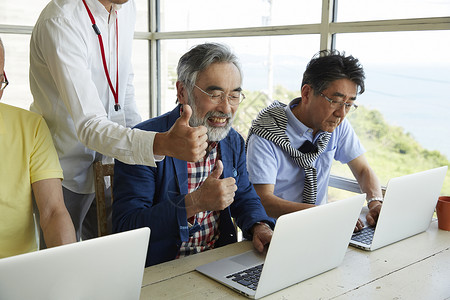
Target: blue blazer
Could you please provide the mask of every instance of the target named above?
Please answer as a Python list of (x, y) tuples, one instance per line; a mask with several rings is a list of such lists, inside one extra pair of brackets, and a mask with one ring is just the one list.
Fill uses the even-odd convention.
[[(177, 255), (182, 242), (187, 241), (190, 235), (199, 230), (199, 225), (188, 228), (184, 198), (188, 191), (187, 168), (187, 162), (170, 157), (166, 157), (162, 161), (157, 163), (157, 167), (151, 167), (139, 165), (128, 165), (116, 160), (113, 189), (114, 197), (112, 220), (114, 233), (144, 227), (151, 227), (150, 240), (147, 255), (146, 266), (152, 265), (175, 259)], [(233, 204), (221, 211), (219, 225), (220, 236), (215, 247), (226, 245), (237, 241), (236, 231), (232, 222), (232, 216), (243, 231), (244, 238), (251, 239), (250, 229), (257, 221), (264, 221), (274, 227), (273, 220), (267, 216), (258, 196), (249, 181), (246, 167), (245, 148), (244, 139), (232, 128), (226, 138), (219, 142), (221, 153), (221, 157), (224, 167), (222, 178), (235, 177), (237, 188)], [(180, 115), (180, 106), (177, 106), (174, 110), (159, 117), (148, 120), (139, 124), (135, 127), (147, 131), (165, 132), (170, 129)]]

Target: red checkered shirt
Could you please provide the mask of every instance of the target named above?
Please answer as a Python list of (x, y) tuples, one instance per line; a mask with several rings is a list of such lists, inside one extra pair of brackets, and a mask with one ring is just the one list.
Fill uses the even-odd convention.
[[(215, 243), (219, 237), (218, 229), (220, 212), (218, 211), (203, 211), (188, 219), (188, 222), (194, 226), (198, 224), (201, 229), (190, 236), (188, 241), (182, 243), (177, 258), (193, 254), (214, 248)], [(187, 163), (188, 175), (188, 194), (198, 189), (207, 178), (213, 169), (216, 161), (220, 156), (220, 150), (217, 143), (211, 143), (207, 150), (207, 155), (202, 159), (194, 163), (189, 162)]]

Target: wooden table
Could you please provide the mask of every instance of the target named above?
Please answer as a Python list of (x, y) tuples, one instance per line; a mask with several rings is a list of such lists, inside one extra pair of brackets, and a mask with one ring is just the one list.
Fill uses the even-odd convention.
[[(349, 246), (347, 252), (341, 265), (334, 269), (267, 296), (262, 299), (443, 299), (450, 299), (450, 232), (437, 229), (437, 221), (433, 220), (428, 230), (425, 232), (372, 252), (363, 251)], [(246, 299), (245, 297), (195, 271), (196, 266), (243, 252), (252, 248), (251, 242), (244, 241), (184, 258), (146, 268), (144, 274), (140, 299)]]

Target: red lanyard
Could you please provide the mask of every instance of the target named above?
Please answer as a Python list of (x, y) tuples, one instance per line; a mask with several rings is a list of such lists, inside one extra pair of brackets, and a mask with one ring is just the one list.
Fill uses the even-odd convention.
[(102, 58), (104, 70), (110, 89), (114, 97), (115, 103), (114, 107), (115, 111), (119, 111), (120, 107), (118, 96), (118, 68), (119, 68), (118, 61), (118, 24), (117, 11), (116, 14), (116, 20), (115, 24), (116, 28), (116, 67), (117, 65), (116, 72), (116, 88), (113, 87), (110, 77), (106, 62), (104, 47), (100, 31), (96, 24), (95, 20), (89, 8), (84, 0), (82, 0), (90, 19), (94, 30), (98, 37)]

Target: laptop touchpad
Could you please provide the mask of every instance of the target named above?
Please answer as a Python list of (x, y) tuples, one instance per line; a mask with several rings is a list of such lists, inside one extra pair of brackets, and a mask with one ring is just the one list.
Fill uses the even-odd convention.
[(229, 259), (235, 262), (244, 266), (251, 266), (263, 263), (265, 259), (265, 253), (261, 254), (254, 250), (243, 253), (242, 255), (238, 255), (232, 258)]

